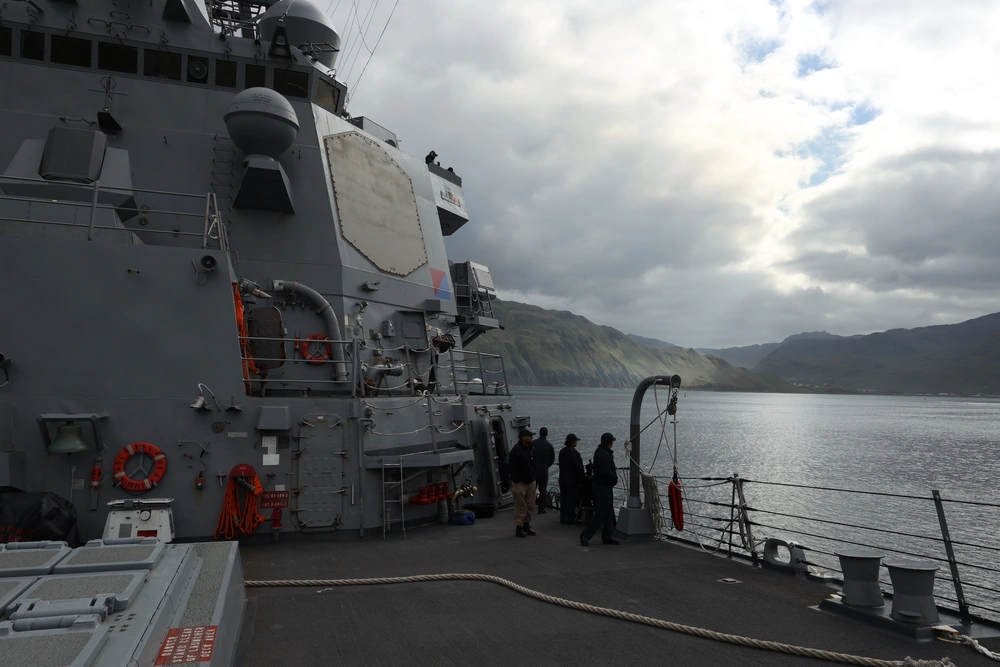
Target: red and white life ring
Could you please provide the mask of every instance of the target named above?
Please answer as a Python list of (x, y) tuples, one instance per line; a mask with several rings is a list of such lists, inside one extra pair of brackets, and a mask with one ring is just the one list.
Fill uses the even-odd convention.
[[(113, 463), (113, 475), (114, 483), (120, 486), (127, 491), (134, 493), (141, 493), (149, 490), (158, 485), (165, 475), (167, 463), (165, 454), (156, 446), (150, 443), (142, 442), (135, 442), (123, 448), (117, 455)], [(144, 454), (152, 459), (153, 467), (146, 478), (139, 480), (132, 479), (125, 473), (125, 465), (130, 457), (137, 454)]]
[[(297, 338), (297, 346), (304, 359), (314, 364), (319, 364), (332, 359), (332, 345), (329, 338), (323, 334), (309, 334), (305, 340), (300, 340)], [(322, 345), (325, 341), (325, 353), (321, 346), (319, 352), (312, 353), (310, 349), (310, 344), (315, 343)]]

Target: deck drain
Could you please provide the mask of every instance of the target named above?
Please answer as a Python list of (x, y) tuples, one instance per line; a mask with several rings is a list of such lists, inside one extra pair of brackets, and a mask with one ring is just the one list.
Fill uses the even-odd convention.
[(733, 578), (730, 578), (726, 577), (728, 578), (724, 578), (717, 580), (721, 583), (728, 584), (738, 584), (742, 582), (738, 580)]

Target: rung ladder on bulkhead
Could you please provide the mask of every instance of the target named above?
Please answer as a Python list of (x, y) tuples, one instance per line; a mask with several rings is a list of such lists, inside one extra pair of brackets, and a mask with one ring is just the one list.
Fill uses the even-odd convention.
[[(401, 459), (396, 462), (389, 462), (383, 456), (381, 465), (382, 476), (383, 524), (383, 538), (391, 528), (390, 509), (391, 505), (398, 504), (400, 508), (400, 516), (399, 520), (402, 527), (403, 534), (405, 538), (405, 521), (404, 512), (405, 502), (403, 496), (403, 465)], [(398, 486), (398, 499), (391, 499), (392, 493)]]

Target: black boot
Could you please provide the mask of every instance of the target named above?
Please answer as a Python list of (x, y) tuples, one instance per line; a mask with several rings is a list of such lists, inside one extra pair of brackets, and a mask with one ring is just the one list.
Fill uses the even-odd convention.
[(516, 536), (520, 538), (522, 538), (526, 536), (524, 530), (522, 526), (518, 525), (516, 528)]
[(525, 523), (524, 525), (523, 523), (523, 530), (524, 534), (530, 536), (534, 536), (537, 534), (536, 531), (532, 530), (529, 523)]

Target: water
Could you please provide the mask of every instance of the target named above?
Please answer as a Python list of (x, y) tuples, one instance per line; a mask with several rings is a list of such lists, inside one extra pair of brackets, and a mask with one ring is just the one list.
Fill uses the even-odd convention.
[[(948, 522), (968, 600), (996, 611), (1000, 580), (1000, 509), (958, 503), (953, 501), (999, 503), (1000, 399), (946, 397), (902, 397), (694, 392), (681, 390), (678, 403), (677, 466), (681, 478), (738, 476), (751, 481), (746, 484), (747, 503), (757, 510), (750, 517), (761, 525), (755, 529), (755, 540), (773, 536), (810, 546), (809, 560), (828, 570), (838, 570), (834, 552), (846, 542), (875, 546), (894, 556), (946, 558), (931, 490), (940, 490)], [(615, 390), (524, 388), (517, 389), (518, 413), (530, 415), (533, 430), (546, 425), (558, 451), (568, 431), (581, 437), (580, 450), (587, 461), (605, 430), (619, 438), (614, 450), (620, 467), (628, 464), (623, 442), (628, 438), (632, 392)], [(685, 536), (716, 547), (728, 512), (696, 501), (709, 500), (729, 503), (732, 485), (709, 486), (697, 480), (685, 479), (685, 496), (690, 498)], [(641, 435), (641, 466), (655, 475), (672, 475), (673, 425), (667, 424), (667, 437), (656, 454), (661, 437), (658, 422)], [(648, 389), (640, 424), (656, 420), (655, 397), (663, 409), (667, 391)], [(939, 598), (956, 598), (946, 562), (938, 574)], [(855, 494), (774, 485), (766, 482), (895, 494), (908, 498)], [(973, 612), (996, 617), (978, 607)], [(887, 535), (885, 529), (906, 535)]]

